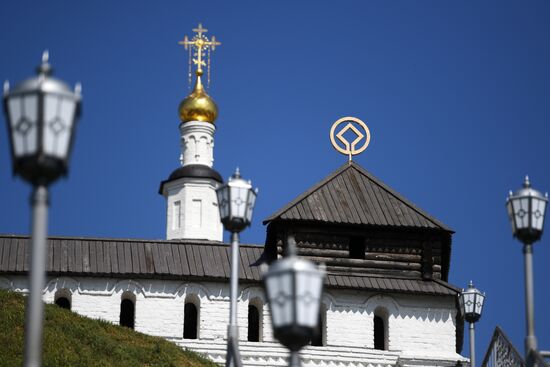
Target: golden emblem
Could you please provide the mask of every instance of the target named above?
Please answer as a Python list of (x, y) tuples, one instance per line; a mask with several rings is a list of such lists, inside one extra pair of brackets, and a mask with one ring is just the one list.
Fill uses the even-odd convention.
[[(336, 121), (332, 126), (330, 132), (330, 139), (333, 146), (337, 151), (348, 156), (350, 163), (353, 155), (361, 154), (368, 146), (371, 138), (370, 131), (366, 124), (360, 119), (353, 117), (343, 117)], [(351, 143), (343, 135), (350, 130), (357, 136)], [(336, 130), (341, 124), (347, 122), (347, 124), (335, 135)], [(362, 141), (364, 138), (364, 143), (358, 148), (356, 148), (358, 143)], [(342, 146), (336, 141), (338, 140), (344, 145)], [(360, 127), (363, 131), (361, 133)]]

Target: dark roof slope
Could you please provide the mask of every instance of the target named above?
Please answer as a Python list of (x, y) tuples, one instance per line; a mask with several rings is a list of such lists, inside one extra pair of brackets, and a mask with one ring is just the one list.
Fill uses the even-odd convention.
[[(47, 272), (52, 275), (115, 277), (178, 279), (187, 278), (194, 278), (198, 280), (225, 281), (230, 277), (230, 248), (228, 244), (210, 241), (151, 240), (90, 238), (74, 237), (50, 237), (48, 241), (48, 249)], [(437, 295), (455, 295), (460, 290), (442, 280), (403, 279), (405, 278), (333, 274), (327, 273), (326, 285), (330, 288), (344, 288), (371, 291)], [(30, 242), (28, 236), (0, 235), (0, 274), (24, 274), (28, 271)], [(241, 282), (261, 282), (260, 265), (263, 261), (263, 248), (255, 245), (240, 245), (240, 258), (239, 277)]]
[[(230, 247), (224, 243), (209, 241), (153, 240), (84, 238), (54, 237), (48, 239), (47, 272), (53, 274), (59, 273), (90, 276), (134, 277), (149, 278), (170, 278), (193, 277), (212, 280), (224, 280), (230, 277)], [(0, 273), (19, 273), (28, 271), (30, 242), (28, 237), (18, 236), (0, 236)], [(261, 279), (259, 267), (256, 263), (261, 257), (263, 250), (261, 246), (247, 245), (240, 245), (240, 263), (239, 276), (242, 281), (257, 281)]]
[(344, 165), (264, 221), (264, 224), (277, 220), (311, 221), (316, 222), (401, 227), (432, 228), (452, 232), (450, 228), (420, 209), (354, 162), (344, 164)]
[(192, 164), (184, 166), (178, 168), (171, 173), (168, 179), (161, 182), (159, 188), (159, 194), (163, 195), (164, 185), (169, 182), (177, 180), (181, 178), (203, 178), (212, 179), (220, 183), (223, 183), (223, 179), (217, 171), (212, 168), (205, 165), (199, 164)]

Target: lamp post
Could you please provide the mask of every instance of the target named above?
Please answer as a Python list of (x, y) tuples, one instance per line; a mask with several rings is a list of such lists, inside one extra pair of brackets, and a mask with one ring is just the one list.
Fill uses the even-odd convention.
[(461, 312), (465, 320), (469, 322), (470, 350), (470, 366), (475, 367), (475, 335), (474, 324), (478, 321), (481, 316), (485, 295), (475, 288), (471, 280), (467, 289), (462, 291), (459, 295), (459, 301)]
[(274, 335), (282, 344), (290, 350), (289, 366), (294, 367), (301, 366), (299, 355), (300, 349), (311, 341), (317, 327), (324, 279), (325, 274), (324, 269), (318, 270), (316, 266), (310, 261), (298, 258), (296, 254), (295, 240), (293, 235), (289, 235), (287, 239), (287, 248), (286, 257), (273, 263), (263, 277), (265, 289), (270, 308)]
[(52, 69), (49, 63), (49, 55), (46, 50), (42, 56), (42, 63), (37, 69), (37, 75), (24, 81), (11, 90), (7, 81), (4, 84), (3, 106), (7, 121), (12, 157), (13, 172), (33, 185), (33, 192), (31, 196), (32, 214), (30, 285), (29, 295), (26, 309), (25, 348), (24, 366), (37, 367), (41, 365), (43, 318), (43, 309), (42, 294), (45, 278), (45, 267), (48, 207), (48, 186), (61, 176), (68, 174), (68, 166), (77, 120), (80, 114), (81, 87), (78, 83), (72, 92), (64, 82), (51, 77)]
[(548, 193), (544, 196), (538, 191), (532, 188), (528, 177), (526, 176), (522, 188), (514, 193), (510, 192), (506, 204), (509, 218), (511, 222), (513, 235), (515, 237), (523, 243), (525, 282), (526, 319), (525, 356), (529, 354), (530, 350), (537, 350), (537, 342), (534, 327), (534, 300), (533, 267), (532, 261), (533, 253), (532, 244), (541, 238), (542, 234), (547, 203), (548, 201)]
[(250, 225), (253, 211), (257, 194), (257, 189), (253, 189), (250, 181), (242, 180), (238, 167), (235, 172), (228, 182), (217, 189), (217, 195), (221, 221), (225, 229), (231, 232), (231, 264), (230, 287), (230, 316), (228, 330), (228, 340), (226, 362), (226, 367), (242, 367), (238, 345), (237, 304), (238, 291), (239, 247), (239, 233)]

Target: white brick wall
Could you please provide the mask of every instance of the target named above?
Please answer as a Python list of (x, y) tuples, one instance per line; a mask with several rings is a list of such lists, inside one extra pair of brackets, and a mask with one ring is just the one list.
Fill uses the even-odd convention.
[(180, 159), (182, 166), (190, 164), (200, 164), (212, 167), (214, 160), (213, 154), (214, 142), (213, 136), (215, 132), (215, 125), (209, 122), (195, 121), (191, 121), (180, 124), (181, 142), (181, 157)]
[[(163, 194), (167, 202), (167, 218), (166, 235), (167, 239), (201, 239), (217, 241), (223, 241), (223, 227), (220, 219), (217, 198), (215, 190), (220, 185), (212, 179), (186, 178), (182, 178), (177, 180), (169, 182), (164, 185), (164, 190)], [(175, 203), (179, 203), (179, 212), (175, 207)], [(179, 218), (174, 218), (174, 215), (179, 215)]]
[[(355, 291), (329, 290), (324, 293), (323, 302), (326, 312), (326, 347), (306, 347), (302, 355), (305, 366), (454, 366), (458, 360), (465, 361), (463, 357), (455, 353), (455, 300), (451, 297), (414, 296), (401, 294), (385, 295)], [(130, 292), (135, 295), (136, 303), (135, 329), (144, 333), (168, 338), (183, 346), (204, 353), (217, 362), (222, 362), (225, 355), (225, 339), (229, 313), (229, 291), (228, 284), (208, 282), (195, 283), (170, 280), (163, 281), (150, 279), (130, 280), (85, 277), (71, 278), (50, 278), (44, 292), (44, 301), (53, 302), (57, 291), (70, 292), (72, 311), (93, 318), (100, 318), (115, 323), (119, 323), (120, 303), (123, 292)], [(269, 313), (261, 286), (243, 285), (241, 291), (238, 306), (238, 318), (242, 353), (245, 366), (283, 366), (287, 355), (285, 349), (273, 339)], [(182, 339), (185, 297), (192, 297), (200, 304), (199, 340)], [(248, 303), (250, 299), (263, 304), (263, 335), (260, 343), (247, 342)], [(374, 313), (382, 308), (387, 312), (389, 327), (389, 351), (373, 350), (373, 323)], [(12, 289), (22, 292), (27, 292), (27, 278), (20, 276), (0, 276), (0, 287)]]

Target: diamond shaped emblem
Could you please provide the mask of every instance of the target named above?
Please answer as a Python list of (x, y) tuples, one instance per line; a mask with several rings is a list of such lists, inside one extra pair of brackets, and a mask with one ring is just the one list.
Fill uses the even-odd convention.
[(65, 125), (62, 120), (58, 117), (57, 117), (52, 120), (51, 120), (49, 124), (51, 128), (55, 135), (57, 135), (62, 132), (65, 128)]
[(279, 305), (279, 306), (283, 306), (285, 303), (288, 297), (282, 292), (279, 292), (275, 298), (274, 297), (273, 302)]
[(303, 302), (307, 305), (311, 304), (314, 300), (314, 299), (311, 293), (310, 292), (306, 292), (303, 296)]
[(15, 130), (21, 134), (24, 135), (26, 135), (32, 126), (31, 122), (25, 117), (21, 117), (17, 123), (16, 122)]

